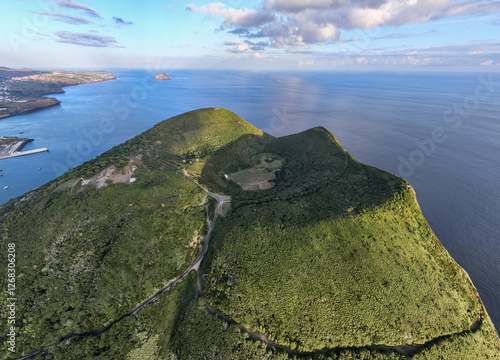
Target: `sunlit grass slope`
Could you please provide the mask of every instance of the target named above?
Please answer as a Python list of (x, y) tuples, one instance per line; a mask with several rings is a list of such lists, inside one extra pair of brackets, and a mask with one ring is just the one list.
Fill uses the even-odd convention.
[[(85, 332), (99, 329), (121, 316), (188, 268), (198, 251), (200, 243), (193, 241), (206, 232), (206, 210), (199, 206), (208, 197), (201, 189), (167, 164), (177, 167), (190, 166), (191, 153), (199, 149), (204, 156), (247, 133), (262, 133), (230, 111), (211, 109), (191, 112), (163, 122), (135, 138), (72, 170), (52, 182), (11, 201), (0, 208), (2, 249), (7, 249), (7, 243), (15, 243), (17, 280), (16, 286), (18, 325), (18, 353), (29, 353), (57, 342), (68, 334)], [(80, 178), (90, 179), (108, 166), (115, 165), (120, 176), (120, 168), (132, 162), (131, 158), (141, 158), (134, 175), (138, 181), (112, 184), (97, 190), (93, 185), (75, 186)], [(7, 269), (7, 257), (0, 257), (1, 268)], [(0, 301), (4, 304), (9, 294), (2, 290)], [(7, 312), (1, 312), (2, 323), (7, 324)], [(6, 290), (7, 286), (2, 277), (2, 289)]]

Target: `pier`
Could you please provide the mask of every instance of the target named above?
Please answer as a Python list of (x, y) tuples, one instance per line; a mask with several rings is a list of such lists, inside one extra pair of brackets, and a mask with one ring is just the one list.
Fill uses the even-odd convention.
[(10, 153), (7, 155), (0, 155), (0, 160), (15, 157), (29, 155), (42, 152), (46, 152), (49, 151), (48, 148), (39, 148), (41, 149), (37, 149), (25, 151), (17, 151)]
[(43, 148), (25, 151), (21, 151), (25, 145), (34, 140), (32, 139), (22, 139), (15, 137), (5, 137), (1, 136), (0, 139), (3, 143), (0, 147), (0, 160), (15, 157), (29, 155), (49, 151), (48, 148)]

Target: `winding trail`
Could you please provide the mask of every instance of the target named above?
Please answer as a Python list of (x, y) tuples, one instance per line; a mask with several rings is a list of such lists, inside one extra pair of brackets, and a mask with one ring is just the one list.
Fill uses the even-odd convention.
[(207, 235), (205, 236), (203, 249), (191, 266), (188, 271), (193, 270), (197, 271), (198, 274), (197, 279), (197, 289), (199, 294), (202, 295), (202, 290), (200, 278), (198, 271), (200, 265), (202, 260), (208, 249), (209, 240), (212, 232), (215, 226), (218, 215), (222, 213), (222, 207), (225, 202), (231, 201), (231, 197), (219, 194), (212, 193), (207, 190), (201, 185), (196, 181), (190, 177), (186, 170), (183, 170), (183, 173), (188, 179), (194, 183), (210, 196), (217, 200), (217, 205), (214, 216), (214, 218), (211, 222), (207, 215), (208, 230), (209, 228)]
[(38, 355), (46, 352), (48, 347), (58, 344), (68, 339), (75, 338), (93, 336), (99, 336), (121, 321), (125, 318), (134, 315), (143, 308), (155, 300), (157, 296), (169, 290), (169, 289), (187, 276), (191, 270), (195, 270), (198, 274), (197, 279), (197, 289), (200, 295), (202, 294), (202, 289), (198, 270), (201, 262), (206, 254), (211, 234), (215, 226), (218, 215), (222, 213), (222, 205), (226, 202), (231, 201), (231, 197), (219, 194), (212, 193), (207, 190), (196, 181), (190, 177), (186, 170), (181, 171), (185, 176), (188, 179), (194, 183), (206, 193), (217, 201), (217, 206), (215, 212), (214, 218), (211, 222), (207, 213), (207, 220), (208, 230), (207, 235), (203, 236), (204, 244), (203, 249), (190, 266), (179, 276), (171, 280), (162, 288), (158, 290), (149, 297), (138, 304), (128, 312), (101, 329), (94, 330), (83, 333), (75, 334), (70, 334), (60, 339), (55, 343), (26, 356), (15, 359), (18, 360), (25, 360), (34, 358)]
[[(148, 304), (155, 300), (157, 296), (165, 292), (188, 275), (191, 270), (197, 271), (197, 291), (201, 297), (203, 294), (199, 271), (200, 265), (208, 249), (209, 241), (217, 220), (219, 214), (222, 214), (222, 207), (224, 203), (231, 201), (231, 197), (219, 194), (211, 193), (196, 181), (190, 177), (186, 170), (181, 171), (185, 177), (194, 183), (208, 195), (218, 201), (213, 220), (211, 222), (207, 213), (207, 220), (208, 230), (207, 235), (203, 237), (204, 242), (203, 249), (190, 266), (179, 276), (171, 280), (162, 288), (157, 291), (152, 295), (138, 304), (131, 310), (105, 327), (100, 329), (78, 334), (70, 334), (60, 339), (55, 343), (26, 356), (15, 360), (25, 360), (34, 358), (38, 355), (46, 352), (48, 347), (56, 345), (66, 340), (77, 337), (99, 336), (108, 330), (113, 326), (125, 318), (134, 315)], [(361, 349), (394, 352), (410, 356), (418, 352), (423, 349), (451, 338), (454, 336), (465, 335), (472, 332), (475, 332), (481, 328), (483, 317), (480, 311), (477, 321), (469, 327), (470, 329), (455, 333), (439, 336), (422, 344), (412, 344), (392, 346), (380, 344), (355, 347), (342, 347), (326, 348), (309, 351), (300, 351), (277, 343), (269, 339), (266, 334), (254, 331), (245, 327), (213, 307), (206, 302), (205, 306), (208, 312), (223, 319), (223, 320), (235, 325), (242, 331), (267, 344), (285, 351), (290, 354), (299, 355), (305, 355), (326, 354), (331, 352), (343, 350), (358, 351)], [(365, 201), (367, 193), (365, 193), (362, 200)]]

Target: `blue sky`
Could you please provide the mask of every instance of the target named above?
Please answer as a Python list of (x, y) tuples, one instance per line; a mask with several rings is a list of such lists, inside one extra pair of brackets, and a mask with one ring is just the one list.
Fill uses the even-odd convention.
[(192, 68), (286, 69), (291, 70), (323, 69), (344, 70), (441, 70), (500, 71), (500, 0), (233, 0), (223, 2), (160, 0), (135, 1), (129, 0), (9, 0), (9, 6), (4, 8), (0, 25), (0, 66), (42, 68)]

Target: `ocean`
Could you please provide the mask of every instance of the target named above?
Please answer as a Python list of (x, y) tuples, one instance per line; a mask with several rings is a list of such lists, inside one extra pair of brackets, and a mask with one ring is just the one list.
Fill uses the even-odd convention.
[(65, 94), (55, 95), (62, 103), (58, 106), (0, 121), (0, 135), (26, 137), (34, 139), (24, 150), (47, 147), (50, 152), (0, 161), (3, 175), (0, 179), (0, 204), (31, 190), (136, 135), (165, 119), (187, 111), (205, 107), (222, 107), (233, 111), (257, 127), (275, 136), (282, 136), (302, 131), (315, 126), (324, 126), (333, 132), (343, 147), (360, 161), (405, 177), (416, 190), (418, 201), (428, 222), (447, 250), (470, 275), (494, 323), (500, 328), (500, 76), (496, 73), (300, 72), (185, 70), (167, 71), (174, 80), (164, 81), (151, 80), (158, 71), (111, 69), (117, 77), (115, 81), (67, 87)]

